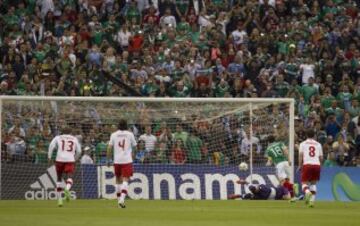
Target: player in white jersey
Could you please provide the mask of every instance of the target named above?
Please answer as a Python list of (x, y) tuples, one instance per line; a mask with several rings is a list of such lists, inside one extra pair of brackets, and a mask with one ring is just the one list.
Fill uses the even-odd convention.
[(133, 133), (127, 130), (127, 121), (122, 118), (119, 122), (117, 131), (111, 134), (110, 140), (108, 146), (107, 153), (108, 163), (110, 158), (112, 150), (113, 154), (114, 172), (116, 177), (116, 189), (118, 200), (118, 204), (120, 208), (125, 208), (125, 199), (127, 194), (129, 178), (133, 175), (132, 154), (133, 147), (136, 147), (137, 143)]
[(309, 129), (306, 133), (307, 133), (307, 139), (300, 144), (299, 149), (299, 168), (302, 167), (301, 180), (302, 185), (302, 189), (305, 194), (305, 203), (312, 207), (314, 206), (315, 197), (317, 190), (316, 185), (320, 178), (321, 164), (323, 157), (323, 153), (321, 144), (314, 139), (315, 133), (313, 129)]
[[(70, 199), (70, 190), (73, 184), (73, 179), (72, 179), (75, 167), (75, 161), (80, 157), (81, 153), (81, 147), (78, 140), (75, 136), (70, 135), (70, 128), (64, 128), (62, 132), (64, 134), (54, 137), (49, 146), (48, 152), (48, 156), (49, 162), (52, 162), (52, 158), (53, 152), (56, 148), (56, 154), (55, 165), (57, 176), (57, 180), (56, 187), (58, 199), (58, 204), (60, 207), (63, 205), (63, 201), (61, 195), (63, 188), (61, 187), (62, 179), (66, 179), (65, 181), (66, 185), (64, 189), (64, 195), (66, 200), (69, 201)], [(65, 173), (66, 177), (63, 177)]]

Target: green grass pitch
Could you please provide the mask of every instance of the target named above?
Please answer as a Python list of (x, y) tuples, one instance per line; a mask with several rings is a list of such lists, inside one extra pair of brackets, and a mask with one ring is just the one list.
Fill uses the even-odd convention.
[(130, 226), (134, 225), (139, 226), (189, 226), (194, 225), (217, 226), (229, 226), (233, 225), (242, 226), (270, 226), (274, 225), (279, 226), (333, 226), (360, 226), (360, 202), (355, 203), (351, 202), (316, 202), (315, 208), (311, 209), (305, 206), (303, 202), (291, 204), (285, 201), (238, 201), (234, 200), (228, 201), (150, 201), (146, 200), (136, 201), (128, 200), (126, 209), (121, 209), (117, 208), (115, 200), (76, 200), (65, 204), (62, 208), (56, 207), (56, 201), (0, 201), (0, 226), (93, 226), (97, 225), (106, 226)]

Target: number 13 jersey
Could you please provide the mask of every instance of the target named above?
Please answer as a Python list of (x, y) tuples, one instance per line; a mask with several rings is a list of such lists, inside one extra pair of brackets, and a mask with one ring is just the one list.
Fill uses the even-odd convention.
[(323, 153), (321, 144), (313, 139), (308, 139), (300, 143), (299, 150), (299, 152), (303, 154), (303, 165), (321, 165), (319, 156), (323, 156)]
[(81, 151), (81, 147), (78, 140), (75, 136), (69, 135), (58, 135), (52, 140), (49, 146), (48, 158), (50, 159), (55, 148), (57, 149), (56, 160), (58, 162), (75, 162), (75, 155), (80, 157)]
[(131, 163), (133, 162), (132, 157), (132, 147), (135, 147), (137, 144), (133, 133), (129, 131), (123, 131), (119, 130), (113, 133), (112, 133), (110, 138), (109, 145), (113, 147), (114, 157), (114, 163), (117, 164), (124, 164)]

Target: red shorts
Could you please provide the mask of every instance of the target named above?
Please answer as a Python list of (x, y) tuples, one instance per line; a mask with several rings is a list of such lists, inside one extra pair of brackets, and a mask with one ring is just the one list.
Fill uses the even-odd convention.
[(72, 174), (74, 172), (75, 168), (75, 163), (73, 162), (55, 162), (55, 164), (57, 175), (61, 176), (64, 173), (68, 174)]
[(114, 172), (116, 177), (121, 177), (130, 178), (133, 174), (133, 165), (132, 163), (128, 163), (126, 164), (114, 164)]
[(302, 170), (301, 179), (302, 182), (319, 181), (320, 179), (320, 172), (321, 170), (320, 165), (304, 165)]

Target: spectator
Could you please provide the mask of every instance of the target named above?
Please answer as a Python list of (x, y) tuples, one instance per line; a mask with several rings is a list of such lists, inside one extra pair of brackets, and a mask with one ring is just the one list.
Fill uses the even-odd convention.
[(201, 153), (201, 149), (203, 144), (201, 139), (198, 137), (196, 135), (194, 130), (191, 130), (185, 144), (186, 148), (188, 152), (187, 155), (187, 159), (189, 163), (193, 163), (196, 164), (201, 163), (201, 157), (202, 157)]
[(177, 124), (176, 126), (176, 130), (174, 134), (173, 132), (173, 139), (176, 140), (180, 140), (184, 143), (182, 144), (186, 144), (188, 136), (188, 133), (184, 131), (183, 132), (183, 128), (181, 124)]
[(83, 165), (94, 164), (94, 162), (92, 158), (91, 158), (89, 154), (90, 150), (90, 147), (86, 146), (84, 149), (84, 152), (80, 160), (80, 163)]
[(336, 161), (336, 157), (334, 152), (329, 152), (326, 159), (323, 164), (324, 167), (331, 167), (336, 166), (338, 165)]
[(174, 145), (172, 149), (170, 160), (172, 164), (183, 164), (185, 163), (187, 159), (185, 151), (183, 148), (182, 140), (178, 139), (179, 140), (176, 140)]
[(149, 125), (145, 127), (145, 133), (139, 137), (139, 141), (141, 141), (141, 140), (145, 142), (145, 148), (148, 153), (152, 153), (154, 151), (156, 143), (157, 143), (157, 138), (152, 133), (152, 129), (150, 125)]
[(148, 157), (149, 153), (146, 149), (145, 146), (145, 141), (143, 140), (139, 140), (137, 148), (134, 154), (135, 154), (134, 161), (136, 163), (143, 163), (145, 162), (147, 157)]

